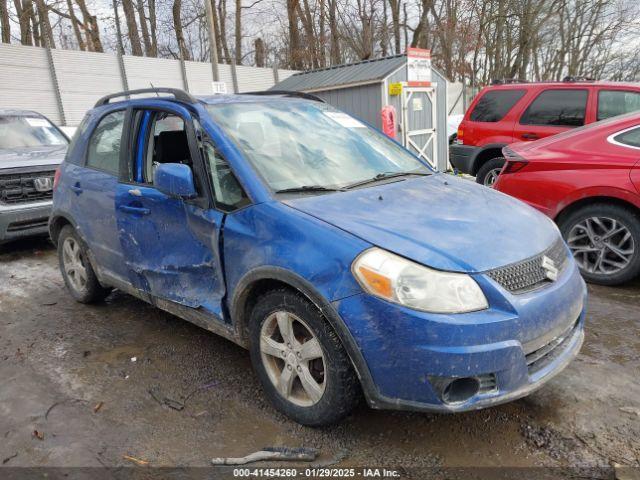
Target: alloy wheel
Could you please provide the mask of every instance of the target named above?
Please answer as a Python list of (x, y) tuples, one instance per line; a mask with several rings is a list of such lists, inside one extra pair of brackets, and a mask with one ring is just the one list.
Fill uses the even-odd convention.
[(74, 289), (75, 290), (80, 293), (85, 290), (87, 283), (87, 272), (80, 246), (76, 240), (72, 237), (68, 237), (64, 241), (62, 249), (62, 255), (64, 270), (69, 281)]
[(576, 261), (582, 270), (593, 274), (606, 275), (612, 275), (618, 273), (629, 265), (635, 253), (635, 246), (632, 234), (628, 228), (618, 220), (607, 217), (594, 217), (587, 218), (577, 223), (570, 229), (567, 239), (567, 243)]
[(260, 334), (260, 349), (262, 361), (269, 378), (281, 396), (295, 405), (307, 407), (314, 405), (319, 402), (323, 395), (327, 381), (326, 374), (326, 364), (324, 354), (318, 339), (306, 323), (295, 315), (285, 311), (279, 311), (270, 315), (263, 323)]
[(497, 180), (499, 175), (501, 171), (501, 168), (497, 168), (489, 171), (485, 177), (484, 181), (484, 185), (488, 187), (493, 187), (493, 186)]

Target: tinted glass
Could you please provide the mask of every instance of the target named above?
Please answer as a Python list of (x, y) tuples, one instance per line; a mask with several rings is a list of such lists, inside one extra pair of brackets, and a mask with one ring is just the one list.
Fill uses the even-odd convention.
[(212, 180), (216, 205), (220, 210), (228, 211), (240, 208), (250, 203), (249, 199), (227, 163), (211, 143), (205, 143), (205, 152), (209, 170)]
[(541, 93), (532, 103), (527, 109), (520, 120), (520, 124), (527, 125), (556, 126), (565, 126), (572, 127), (584, 125), (585, 119), (586, 106), (588, 95), (588, 90), (577, 90), (559, 89), (557, 90), (547, 90)]
[(614, 140), (620, 143), (634, 147), (640, 148), (640, 127), (630, 130), (614, 137)]
[(497, 122), (501, 120), (525, 94), (525, 90), (493, 90), (485, 93), (478, 102), (471, 113), (469, 120), (479, 122)]
[(640, 110), (640, 92), (607, 90), (603, 90), (598, 93), (598, 105), (597, 120), (601, 120), (628, 113)]
[(87, 158), (87, 166), (92, 167), (112, 173), (117, 174), (119, 170), (119, 162), (122, 134), (125, 115), (124, 110), (107, 114), (99, 123), (93, 132), (89, 144)]
[(0, 116), (0, 149), (37, 147), (42, 146), (57, 146), (66, 145), (68, 141), (60, 131), (45, 118), (34, 116), (25, 116), (12, 115), (8, 116)]
[(407, 172), (430, 173), (429, 169), (405, 149), (382, 134), (344, 113), (324, 103), (290, 100), (221, 103), (207, 106), (213, 118), (237, 144), (245, 156), (274, 191), (305, 186), (321, 186), (327, 188), (339, 188), (383, 174)]

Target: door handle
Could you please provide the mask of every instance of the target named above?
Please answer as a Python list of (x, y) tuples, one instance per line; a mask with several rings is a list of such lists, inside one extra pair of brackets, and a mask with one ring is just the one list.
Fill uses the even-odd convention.
[(537, 134), (533, 133), (523, 133), (520, 137), (526, 140), (536, 140), (540, 138)]
[(77, 194), (79, 194), (83, 192), (83, 190), (81, 187), (79, 182), (74, 183), (76, 184), (70, 186), (70, 189)]
[(128, 205), (119, 205), (118, 208), (121, 211), (127, 213), (139, 215), (146, 215), (150, 214), (150, 209), (142, 207), (136, 207)]

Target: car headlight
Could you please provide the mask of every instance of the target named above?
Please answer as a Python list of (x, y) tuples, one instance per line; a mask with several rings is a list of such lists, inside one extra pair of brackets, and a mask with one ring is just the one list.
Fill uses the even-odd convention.
[(366, 291), (383, 299), (417, 310), (435, 313), (462, 313), (481, 310), (488, 308), (486, 297), (476, 282), (467, 274), (439, 271), (418, 264), (379, 248), (371, 248), (359, 255), (353, 263), (352, 269), (355, 276)]

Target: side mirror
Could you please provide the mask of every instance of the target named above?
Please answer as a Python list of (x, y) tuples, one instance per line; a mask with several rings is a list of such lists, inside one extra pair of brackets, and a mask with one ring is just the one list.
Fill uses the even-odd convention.
[(187, 165), (175, 163), (165, 163), (156, 165), (154, 173), (154, 186), (160, 191), (170, 196), (174, 196), (186, 198), (191, 198), (197, 195), (194, 183), (193, 174), (191, 168)]

